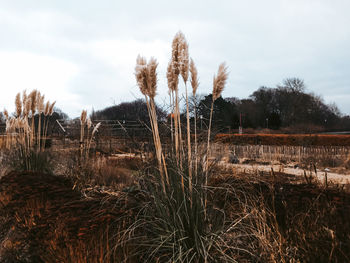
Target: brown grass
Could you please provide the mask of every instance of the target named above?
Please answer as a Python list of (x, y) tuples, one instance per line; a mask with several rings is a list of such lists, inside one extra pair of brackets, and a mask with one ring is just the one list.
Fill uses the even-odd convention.
[[(95, 262), (121, 262), (125, 258), (124, 254), (128, 249), (117, 244), (123, 229), (132, 222), (132, 207), (137, 207), (137, 200), (132, 200), (131, 195), (116, 191), (111, 196), (95, 190), (88, 193), (88, 197), (82, 197), (80, 192), (72, 190), (73, 186), (70, 181), (61, 177), (30, 173), (12, 173), (0, 179), (0, 219), (2, 226), (0, 233), (1, 244), (0, 249), (0, 261), (7, 260), (14, 262)], [(132, 258), (127, 262), (132, 262)]]

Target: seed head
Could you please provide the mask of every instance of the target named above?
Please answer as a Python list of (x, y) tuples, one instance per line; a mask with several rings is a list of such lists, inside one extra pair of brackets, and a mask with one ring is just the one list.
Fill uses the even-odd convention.
[(168, 65), (167, 71), (167, 75), (168, 87), (170, 91), (174, 91), (177, 90), (178, 86), (178, 75), (175, 74), (174, 66), (172, 61), (170, 61)]
[(181, 47), (185, 38), (182, 32), (180, 30), (175, 36), (172, 43), (172, 60), (175, 74), (178, 75), (180, 74), (180, 65)]
[(50, 106), (49, 110), (49, 114), (51, 117), (54, 111), (54, 107), (56, 103), (56, 101), (54, 101)]
[(81, 114), (80, 119), (81, 125), (84, 125), (86, 123), (87, 117), (87, 111), (85, 110), (83, 110)]
[(213, 95), (212, 93), (213, 101), (214, 101), (218, 98), (219, 98), (224, 88), (228, 77), (227, 68), (224, 62), (223, 64), (220, 64), (217, 75), (213, 77)]
[(185, 83), (187, 82), (189, 73), (189, 58), (188, 43), (187, 43), (185, 38), (183, 37), (182, 41), (180, 44), (180, 54), (179, 58), (180, 64), (180, 70), (181, 76), (182, 76)]
[(197, 89), (199, 85), (198, 78), (198, 74), (197, 69), (193, 60), (192, 58), (190, 64), (191, 81), (192, 91), (194, 97), (196, 94)]
[(21, 116), (22, 112), (22, 104), (21, 97), (20, 93), (17, 93), (15, 100), (16, 112), (16, 116), (19, 117)]

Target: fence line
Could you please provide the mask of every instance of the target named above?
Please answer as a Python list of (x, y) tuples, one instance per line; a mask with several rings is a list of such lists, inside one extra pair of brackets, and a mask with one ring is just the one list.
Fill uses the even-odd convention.
[(306, 159), (311, 158), (319, 158), (342, 159), (346, 159), (350, 157), (350, 146), (283, 146), (261, 145), (226, 145), (217, 143), (213, 145), (213, 153), (223, 156), (228, 154), (236, 156), (237, 158), (258, 159), (265, 161), (296, 161), (300, 162)]

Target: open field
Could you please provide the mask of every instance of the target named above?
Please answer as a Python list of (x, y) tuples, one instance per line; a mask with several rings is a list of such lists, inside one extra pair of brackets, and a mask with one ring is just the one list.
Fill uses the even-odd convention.
[[(188, 44), (182, 32), (178, 32), (173, 39), (171, 57), (166, 72), (170, 102), (168, 112), (162, 112), (156, 104), (158, 63), (156, 59), (137, 56), (134, 76), (144, 100), (128, 106), (124, 113), (137, 110), (132, 119), (133, 132), (127, 129), (124, 121), (96, 119), (95, 112), (90, 115), (83, 109), (79, 118), (60, 123), (54, 102), (46, 101), (44, 94), (37, 90), (17, 94), (15, 99), (16, 111), (12, 115), (4, 110), (5, 134), (0, 137), (0, 262), (47, 263), (104, 263), (135, 262), (164, 263), (279, 262), (287, 263), (308, 262), (350, 262), (350, 171), (350, 135), (216, 135), (212, 132), (222, 125), (213, 119), (218, 117), (215, 102), (226, 103), (221, 96), (228, 78), (228, 67), (222, 62), (213, 78), (213, 90), (206, 98), (205, 129), (198, 130), (198, 124), (203, 125), (199, 107), (191, 109), (191, 95), (195, 98), (199, 82), (197, 69), (193, 60), (189, 58)], [(179, 92), (179, 83), (185, 87), (184, 95)], [(290, 83), (303, 84), (299, 79), (291, 79)], [(113, 113), (117, 108), (110, 107), (105, 112)], [(228, 108), (230, 117), (233, 109), (231, 104)], [(138, 118), (142, 113), (144, 117), (143, 122)], [(286, 87), (282, 92), (291, 93)], [(191, 86), (191, 93), (186, 89)]]
[[(123, 233), (130, 227), (147, 200), (139, 188), (139, 172), (149, 165), (148, 160), (136, 153), (130, 148), (131, 153), (106, 154), (89, 158), (89, 162), (74, 166), (75, 152), (68, 148), (65, 153), (56, 148), (56, 176), (37, 173), (11, 173), (3, 176), (0, 180), (0, 219), (2, 226), (0, 234), (0, 259), (27, 262), (123, 262), (140, 262), (138, 256), (132, 256), (135, 247), (126, 240)], [(350, 206), (349, 170), (343, 167), (345, 173), (326, 172), (322, 169), (308, 166), (303, 167), (297, 162), (282, 162), (290, 157), (280, 153), (281, 158), (274, 160), (274, 156), (268, 156), (262, 151), (259, 156), (251, 147), (243, 150), (251, 156), (240, 157), (239, 162), (232, 162), (232, 146), (216, 143), (211, 146), (212, 156), (215, 166), (209, 183), (210, 193), (209, 202), (223, 213), (229, 231), (221, 235), (234, 248), (229, 252), (237, 261), (252, 262), (304, 262), (321, 262), (328, 258), (332, 262), (345, 262), (349, 260), (350, 242), (350, 226), (348, 222), (348, 213)], [(124, 147), (122, 142), (118, 148)], [(250, 223), (252, 228), (246, 228)]]
[[(81, 178), (77, 175), (73, 177), (46, 175), (35, 173), (11, 173), (0, 179), (0, 219), (2, 226), (0, 234), (1, 245), (0, 250), (0, 259), (27, 262), (120, 262), (128, 256), (127, 262), (141, 262), (136, 258), (132, 258), (133, 243), (121, 242), (125, 230), (130, 227), (147, 200), (137, 186), (136, 181), (122, 179), (135, 175), (140, 167), (140, 159), (131, 155), (117, 155), (94, 165), (103, 173), (97, 173), (91, 178)], [(308, 183), (304, 177), (295, 176), (286, 169), (282, 171), (274, 168), (274, 174), (260, 167), (255, 170), (238, 168), (234, 165), (230, 166), (219, 164), (210, 180), (210, 203), (223, 213), (229, 231), (222, 234), (223, 238), (237, 249), (230, 252), (238, 261), (251, 262), (279, 262), (283, 260), (293, 262), (305, 261), (312, 262), (320, 262), (330, 258), (331, 262), (347, 262), (350, 249), (348, 212), (350, 208), (350, 190), (329, 181), (327, 187), (322, 177), (318, 182), (314, 174)], [(251, 229), (246, 227), (253, 223), (255, 227)]]
[[(192, 194), (190, 194), (188, 160), (184, 154), (179, 165), (171, 140), (163, 137), (161, 147), (166, 157), (167, 174), (169, 182), (162, 184), (163, 163), (158, 161), (154, 143), (135, 137), (101, 136), (97, 139), (91, 139), (92, 132), (88, 130), (82, 143), (78, 136), (69, 138), (57, 136), (47, 137), (48, 146), (24, 158), (35, 168), (30, 171), (17, 165), (23, 160), (22, 152), (18, 152), (17, 143), (21, 145), (22, 134), (11, 135), (11, 141), (2, 135), (0, 186), (0, 262), (167, 262), (176, 255), (186, 258), (176, 262), (350, 262), (350, 227), (349, 223), (350, 195), (350, 146), (341, 144), (340, 136), (316, 137), (303, 135), (263, 136), (241, 136), (239, 141), (217, 139), (209, 145), (204, 141), (205, 135), (192, 146), (193, 174)], [(206, 244), (204, 248), (198, 246), (195, 252), (191, 252), (197, 245), (197, 238)], [(198, 260), (192, 260), (182, 253), (182, 249), (189, 249), (187, 253)]]

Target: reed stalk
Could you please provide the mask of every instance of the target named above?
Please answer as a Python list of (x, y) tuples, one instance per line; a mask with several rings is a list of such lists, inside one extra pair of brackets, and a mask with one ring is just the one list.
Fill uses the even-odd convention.
[(51, 116), (53, 115), (54, 109), (54, 108), (56, 101), (55, 101), (51, 104), (49, 103), (48, 113), (47, 114), (47, 118), (46, 127), (44, 126), (45, 127), (44, 129), (44, 133), (43, 144), (45, 148), (47, 138), (48, 128)]
[(180, 73), (183, 79), (185, 86), (186, 108), (186, 115), (187, 137), (187, 153), (189, 178), (188, 182), (189, 186), (189, 191), (191, 197), (192, 194), (192, 163), (191, 144), (191, 140), (190, 136), (191, 132), (190, 122), (189, 109), (189, 104), (187, 86), (187, 82), (189, 74), (189, 57), (188, 44), (183, 35), (181, 39), (182, 40), (179, 45), (180, 53), (179, 59), (180, 61)]
[[(91, 144), (95, 134), (98, 130), (101, 124), (101, 122), (100, 122), (98, 123), (97, 123), (95, 127), (93, 129), (89, 140), (87, 146), (87, 155), (91, 147)], [(90, 126), (91, 128), (92, 124), (92, 122)]]
[(44, 102), (44, 97), (46, 97), (39, 92), (37, 92), (36, 95), (37, 95), (36, 100), (37, 103), (36, 106), (38, 114), (38, 123), (36, 136), (36, 140), (37, 152), (40, 152), (41, 146), (41, 135), (42, 131), (41, 122), (41, 116), (44, 110), (45, 105)]
[(166, 193), (164, 174), (168, 185), (169, 181), (165, 159), (162, 152), (162, 147), (160, 139), (154, 98), (156, 94), (157, 82), (157, 75), (156, 70), (158, 65), (157, 61), (153, 58), (150, 59), (148, 63), (144, 57), (138, 56), (136, 61), (135, 74), (136, 80), (141, 92), (142, 92), (145, 97), (146, 102), (152, 130), (154, 144), (155, 144), (156, 155), (158, 164), (158, 168), (160, 172), (162, 188), (164, 193)]
[[(207, 145), (206, 161), (205, 168), (206, 166), (205, 178), (205, 185), (209, 184), (208, 183), (209, 157), (210, 159), (210, 140), (211, 128), (213, 112), (214, 102), (220, 97), (222, 92), (224, 88), (228, 77), (227, 68), (224, 62), (219, 67), (218, 72), (216, 76), (214, 76), (213, 81), (212, 101), (211, 106), (209, 124), (208, 130)], [(205, 208), (207, 204), (207, 192), (206, 190), (205, 199)]]
[(81, 156), (83, 155), (84, 147), (84, 138), (85, 126), (87, 119), (87, 111), (85, 110), (83, 110), (80, 117), (80, 152)]
[(29, 95), (31, 103), (30, 107), (31, 113), (31, 144), (34, 145), (35, 137), (35, 122), (34, 122), (36, 110), (37, 108), (37, 95), (38, 91), (37, 90), (33, 90)]
[(192, 91), (194, 106), (194, 133), (195, 139), (194, 137), (195, 143), (195, 150), (194, 148), (195, 154), (195, 176), (197, 176), (198, 166), (198, 152), (197, 133), (197, 120), (196, 107), (197, 107), (195, 98), (197, 89), (199, 85), (198, 78), (198, 74), (197, 69), (193, 60), (192, 58), (190, 64), (191, 81)]

